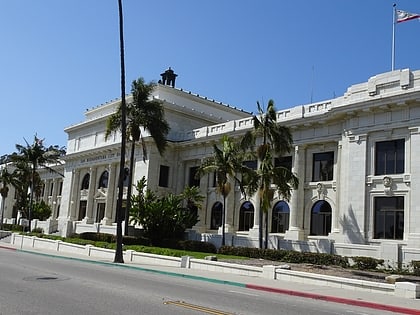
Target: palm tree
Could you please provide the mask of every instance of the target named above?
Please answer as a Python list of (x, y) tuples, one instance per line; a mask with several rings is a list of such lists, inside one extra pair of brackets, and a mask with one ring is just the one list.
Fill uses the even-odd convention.
[[(27, 215), (29, 226), (29, 231), (31, 228), (31, 219), (34, 195), (38, 187), (37, 183), (39, 183), (39, 175), (37, 171), (40, 167), (44, 168), (52, 172), (60, 174), (61, 176), (65, 176), (57, 172), (52, 166), (59, 164), (61, 164), (61, 158), (65, 153), (65, 149), (56, 145), (47, 147), (44, 146), (43, 141), (35, 135), (33, 143), (29, 144), (25, 139), (26, 145), (16, 144), (17, 153), (15, 152), (10, 155), (10, 159), (16, 167), (14, 176), (20, 179), (23, 185), (30, 188), (29, 207)], [(29, 182), (23, 182), (29, 180)]]
[[(133, 81), (131, 90), (133, 98), (133, 102), (127, 105), (127, 133), (130, 143), (130, 160), (126, 210), (125, 215), (125, 231), (127, 232), (128, 228), (130, 203), (131, 199), (132, 183), (132, 176), (134, 168), (134, 156), (136, 143), (140, 141), (143, 152), (143, 160), (147, 160), (147, 149), (144, 136), (142, 133), (142, 129), (149, 131), (150, 135), (154, 141), (161, 156), (164, 152), (167, 144), (166, 137), (169, 131), (169, 124), (164, 118), (164, 109), (162, 103), (157, 100), (150, 100), (151, 94), (156, 86), (156, 84), (152, 82), (145, 84), (143, 77)], [(121, 111), (119, 110), (112, 115), (107, 119), (107, 127), (105, 137), (108, 138), (111, 133), (120, 129), (121, 119)]]
[[(242, 141), (242, 147), (252, 147), (256, 144), (256, 139), (261, 139), (261, 143), (257, 146), (256, 153), (258, 161), (258, 168), (250, 178), (247, 184), (247, 190), (249, 194), (258, 193), (260, 208), (260, 224), (262, 224), (262, 216), (265, 215), (265, 248), (267, 248), (268, 234), (268, 211), (274, 195), (274, 191), (271, 187), (272, 183), (276, 186), (278, 192), (284, 199), (289, 200), (292, 189), (296, 189), (298, 185), (298, 178), (288, 168), (281, 166), (276, 167), (273, 163), (274, 156), (282, 156), (290, 151), (293, 146), (293, 141), (290, 129), (277, 123), (277, 118), (273, 100), (268, 101), (266, 113), (257, 101), (258, 115), (253, 117), (253, 130), (247, 132)], [(260, 246), (262, 249), (262, 229), (260, 226), (259, 241)]]
[(9, 185), (13, 185), (14, 181), (13, 173), (9, 173), (6, 167), (4, 167), (1, 171), (0, 176), (0, 180), (1, 184), (0, 193), (2, 200), (1, 212), (0, 229), (1, 230), (3, 229), (4, 211), (5, 203), (5, 199), (7, 198), (9, 190)]
[(222, 147), (221, 149), (215, 144), (213, 145), (214, 155), (210, 158), (204, 161), (198, 169), (198, 175), (201, 176), (211, 173), (216, 173), (216, 183), (217, 191), (222, 195), (223, 199), (222, 222), (221, 221), (222, 233), (222, 246), (225, 246), (225, 227), (226, 205), (226, 198), (231, 190), (231, 180), (238, 184), (242, 192), (245, 193), (245, 190), (243, 186), (242, 181), (237, 175), (238, 173), (242, 174), (247, 173), (251, 170), (242, 164), (242, 154), (239, 145), (231, 138), (226, 135), (222, 137), (221, 142)]

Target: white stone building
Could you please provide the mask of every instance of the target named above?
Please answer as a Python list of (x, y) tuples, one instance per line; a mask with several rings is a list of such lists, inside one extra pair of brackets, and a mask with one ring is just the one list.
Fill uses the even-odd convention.
[[(277, 112), (278, 122), (291, 128), (295, 147), (289, 156), (277, 157), (276, 162), (290, 167), (300, 180), (299, 188), (293, 192), (289, 202), (276, 196), (269, 214), (269, 247), (325, 252), (351, 256), (368, 256), (404, 263), (420, 259), (420, 120), (420, 71), (405, 69), (377, 75), (365, 82), (351, 86), (344, 95), (327, 101), (293, 107)], [(194, 178), (194, 172), (204, 158), (213, 155), (212, 145), (219, 142), (223, 133), (238, 138), (253, 126), (251, 114), (166, 84), (159, 84), (152, 96), (163, 101), (166, 118), (170, 125), (169, 144), (164, 156), (160, 156), (150, 140), (148, 144), (149, 158), (143, 163), (142, 149), (138, 147), (135, 164), (134, 181), (146, 176), (148, 187), (161, 193), (170, 192), (180, 193), (186, 185), (198, 185), (206, 198), (199, 214), (200, 221), (188, 235), (192, 238), (207, 240), (220, 246), (221, 197), (215, 189), (213, 176), (209, 175), (198, 181)], [(64, 179), (57, 178), (54, 174), (43, 174), (47, 187), (45, 197), (54, 207), (53, 215), (47, 224), (49, 231), (58, 229), (63, 236), (73, 232), (96, 231), (115, 233), (115, 215), (120, 144), (120, 136), (116, 135), (105, 141), (105, 121), (117, 108), (119, 99), (86, 111), (84, 121), (64, 129), (68, 136), (67, 153), (63, 167)], [(227, 198), (226, 229), (226, 243), (239, 246), (258, 246), (259, 209), (253, 198), (245, 200), (236, 188)], [(13, 217), (10, 208), (5, 217)]]

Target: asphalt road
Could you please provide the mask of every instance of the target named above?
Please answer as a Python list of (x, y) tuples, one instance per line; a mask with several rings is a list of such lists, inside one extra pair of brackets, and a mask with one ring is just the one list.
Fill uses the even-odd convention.
[(0, 249), (0, 315), (49, 314), (166, 314), (211, 314), (215, 315), (234, 314), (285, 314), (289, 315), (300, 314), (391, 314), (383, 311), (278, 294), (252, 290), (244, 288), (172, 276), (122, 267), (118, 265), (95, 263), (36, 255), (23, 252)]

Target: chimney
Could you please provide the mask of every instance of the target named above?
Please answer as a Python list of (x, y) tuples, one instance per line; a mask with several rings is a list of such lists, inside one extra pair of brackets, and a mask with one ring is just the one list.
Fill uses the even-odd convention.
[(178, 75), (174, 73), (170, 66), (165, 72), (160, 74), (162, 78), (159, 82), (160, 83), (164, 85), (170, 85), (173, 87), (175, 87), (175, 82), (176, 78)]

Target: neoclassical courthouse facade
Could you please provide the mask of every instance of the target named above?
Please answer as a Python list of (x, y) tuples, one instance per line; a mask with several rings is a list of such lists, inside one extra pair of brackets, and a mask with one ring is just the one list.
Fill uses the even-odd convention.
[[(396, 262), (407, 262), (420, 259), (420, 72), (403, 69), (377, 75), (360, 84), (352, 85), (342, 96), (326, 101), (292, 107), (277, 112), (277, 122), (291, 128), (295, 148), (288, 156), (276, 157), (275, 163), (290, 167), (300, 180), (299, 188), (293, 191), (291, 199), (286, 201), (276, 194), (268, 215), (269, 247), (325, 252), (351, 256), (370, 256)], [(188, 232), (190, 238), (205, 240), (220, 245), (222, 198), (215, 189), (214, 176), (209, 175), (197, 180), (194, 173), (203, 160), (213, 154), (212, 144), (218, 143), (223, 134), (239, 138), (252, 127), (252, 114), (175, 87), (175, 79), (169, 81), (164, 77), (153, 93), (153, 98), (162, 100), (165, 110), (165, 116), (170, 125), (169, 144), (164, 156), (159, 155), (150, 138), (146, 138), (149, 155), (143, 162), (142, 149), (138, 146), (135, 157), (134, 181), (146, 176), (149, 188), (163, 194), (169, 192), (179, 193), (187, 186), (199, 186), (205, 199), (199, 213), (199, 223)], [(64, 129), (68, 136), (66, 162), (60, 167), (65, 177), (43, 171), (42, 177), (45, 181), (44, 198), (53, 207), (53, 216), (45, 222), (33, 222), (48, 232), (58, 231), (63, 235), (88, 231), (115, 233), (115, 215), (120, 147), (120, 135), (116, 134), (106, 140), (104, 136), (107, 118), (115, 111), (120, 101), (118, 99), (85, 111), (85, 120)], [(240, 246), (258, 246), (259, 218), (259, 205), (252, 196), (244, 197), (237, 187), (227, 198), (226, 223), (226, 244)], [(12, 211), (13, 197), (5, 202), (5, 217), (9, 219), (17, 215)]]

